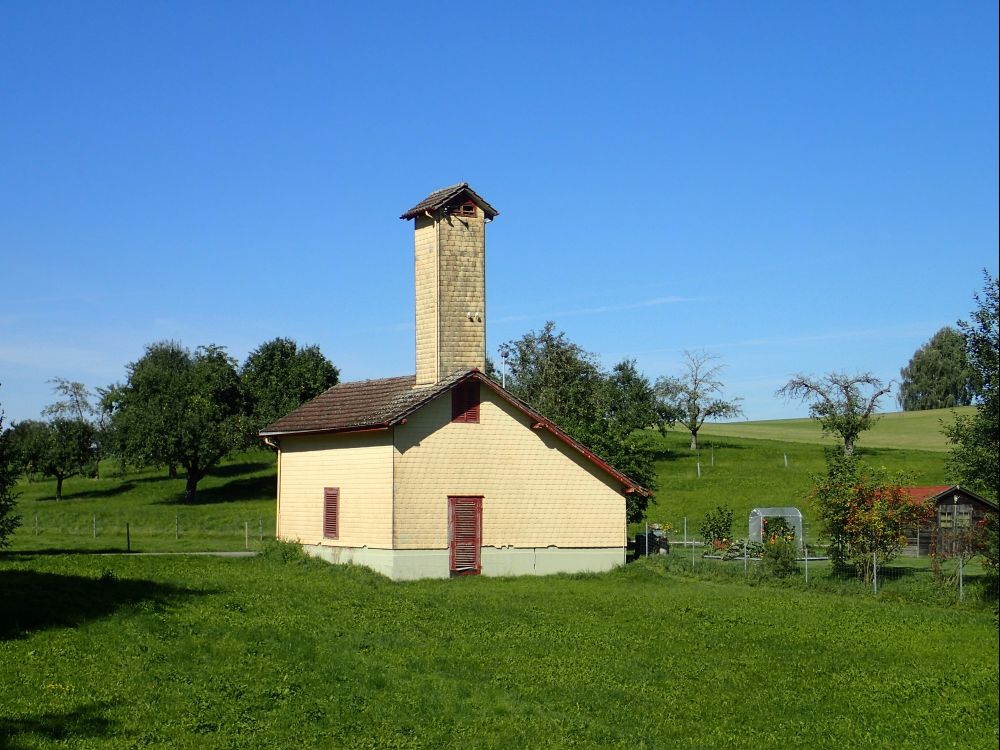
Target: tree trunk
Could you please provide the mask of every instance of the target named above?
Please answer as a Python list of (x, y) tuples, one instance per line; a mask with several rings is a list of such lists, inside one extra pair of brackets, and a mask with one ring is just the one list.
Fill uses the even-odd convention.
[(196, 488), (200, 477), (193, 473), (189, 470), (187, 474), (184, 503), (193, 503), (195, 498)]
[(697, 430), (691, 430), (691, 437), (690, 450), (697, 450), (699, 446), (697, 436)]
[(63, 478), (60, 474), (56, 476), (57, 481), (56, 488), (56, 500), (59, 501), (62, 499), (62, 490)]
[(179, 478), (178, 477), (177, 465), (171, 463), (168, 466), (168, 478), (173, 479)]
[(853, 455), (854, 445), (854, 439), (844, 437), (844, 449), (845, 455), (849, 456)]

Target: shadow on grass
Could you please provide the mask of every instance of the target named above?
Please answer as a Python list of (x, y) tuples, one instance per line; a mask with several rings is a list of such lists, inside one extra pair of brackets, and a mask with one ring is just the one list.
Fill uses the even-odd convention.
[(241, 476), (270, 469), (274, 467), (274, 462), (259, 461), (251, 463), (237, 463), (218, 466), (210, 470), (209, 475), (215, 477), (224, 477)]
[(272, 499), (276, 496), (276, 477), (272, 475), (260, 477), (250, 477), (231, 481), (219, 486), (198, 489), (192, 502), (186, 502), (183, 493), (160, 501), (156, 504), (191, 506), (228, 503), (251, 500)]
[(156, 606), (204, 592), (146, 580), (120, 579), (108, 571), (100, 578), (49, 573), (26, 570), (0, 570), (0, 588), (4, 593), (4, 602), (0, 612), (0, 640), (8, 640), (26, 636), (32, 632), (55, 627), (75, 627), (88, 621), (110, 615), (122, 608), (140, 604)]
[(71, 500), (112, 497), (126, 493), (134, 489), (133, 481), (124, 481), (116, 486), (106, 487), (102, 489), (97, 489), (67, 492), (63, 492), (63, 500)]
[[(18, 750), (19, 748), (36, 747), (39, 739), (61, 743), (68, 741), (74, 744), (85, 738), (108, 738), (114, 734), (117, 724), (106, 716), (111, 704), (104, 702), (88, 704), (71, 709), (60, 711), (49, 711), (36, 716), (21, 718), (10, 718), (0, 715), (0, 750)], [(18, 735), (29, 735), (23, 744), (18, 741)]]

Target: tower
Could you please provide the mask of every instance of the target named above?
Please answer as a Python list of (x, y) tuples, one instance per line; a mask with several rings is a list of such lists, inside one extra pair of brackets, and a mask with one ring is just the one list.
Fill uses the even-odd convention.
[(485, 226), (499, 213), (464, 182), (436, 191), (401, 216), (403, 220), (414, 219), (415, 298), (416, 314), (416, 386), (431, 385), (456, 372), (477, 368), (485, 371)]

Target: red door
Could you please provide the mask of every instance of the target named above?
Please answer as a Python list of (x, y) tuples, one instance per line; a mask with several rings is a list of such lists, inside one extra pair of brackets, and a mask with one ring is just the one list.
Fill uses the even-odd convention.
[(480, 552), (482, 536), (482, 496), (448, 496), (449, 510), (450, 566), (451, 575), (478, 575), (481, 571)]

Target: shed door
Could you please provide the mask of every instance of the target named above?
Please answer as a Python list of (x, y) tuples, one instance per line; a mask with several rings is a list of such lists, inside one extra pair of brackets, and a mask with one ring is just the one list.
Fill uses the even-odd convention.
[(482, 496), (448, 496), (449, 508), (450, 570), (453, 575), (476, 575), (481, 572), (480, 551), (482, 536)]

